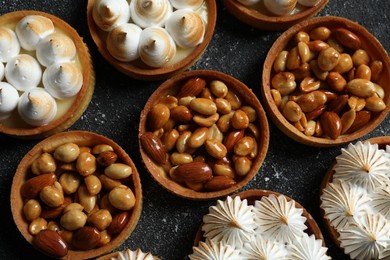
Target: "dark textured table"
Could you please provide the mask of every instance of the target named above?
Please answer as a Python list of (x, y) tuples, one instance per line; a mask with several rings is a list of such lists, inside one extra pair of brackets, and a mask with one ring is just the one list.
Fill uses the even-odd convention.
[[(96, 87), (91, 103), (86, 111), (70, 130), (80, 129), (96, 132), (113, 139), (127, 151), (135, 163), (141, 176), (144, 196), (142, 214), (136, 229), (124, 244), (118, 250), (141, 248), (167, 260), (182, 259), (192, 252), (192, 244), (197, 230), (210, 205), (215, 205), (217, 201), (189, 201), (172, 195), (155, 183), (143, 166), (139, 154), (137, 136), (139, 115), (147, 99), (162, 82), (145, 82), (134, 80), (122, 74), (109, 65), (98, 52), (88, 30), (86, 15), (87, 1), (73, 0), (1, 0), (0, 5), (0, 14), (18, 10), (29, 9), (47, 12), (62, 18), (75, 28), (84, 39), (91, 51), (97, 76)], [(323, 228), (319, 212), (319, 185), (324, 174), (334, 157), (340, 153), (340, 147), (328, 148), (312, 148), (297, 143), (285, 136), (270, 120), (270, 146), (265, 160), (257, 175), (244, 189), (267, 189), (279, 192), (291, 197), (303, 205), (313, 216), (323, 230), (330, 255), (335, 259), (347, 259), (328, 238)], [(218, 0), (218, 12), (215, 33), (208, 48), (202, 57), (191, 69), (213, 69), (229, 74), (245, 83), (256, 93), (260, 100), (261, 70), (268, 50), (281, 32), (267, 32), (254, 29), (236, 20)], [(0, 134), (0, 259), (35, 259), (44, 257), (25, 241), (17, 229), (13, 221), (10, 208), (10, 189), (14, 172), (20, 160), (38, 141), (18, 140)], [(383, 45), (390, 52), (390, 0), (330, 0), (328, 5), (320, 12), (319, 16), (335, 15), (351, 19), (366, 27)], [(363, 139), (376, 136), (390, 135), (390, 116), (374, 131)]]

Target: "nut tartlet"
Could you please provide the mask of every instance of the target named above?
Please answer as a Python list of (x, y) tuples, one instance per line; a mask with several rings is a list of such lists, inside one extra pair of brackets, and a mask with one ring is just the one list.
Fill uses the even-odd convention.
[[(17, 103), (13, 109), (8, 111), (8, 116), (4, 117), (4, 111), (0, 112), (0, 133), (20, 138), (43, 138), (62, 131), (68, 128), (78, 120), (86, 109), (92, 97), (95, 83), (95, 75), (92, 62), (88, 48), (76, 31), (64, 21), (57, 17), (47, 13), (36, 11), (17, 11), (0, 16), (1, 36), (7, 39), (9, 35), (15, 35), (14, 40), (9, 42), (9, 48), (13, 50), (11, 56), (2, 58), (2, 62), (6, 62), (5, 69), (5, 77), (1, 88), (12, 86), (17, 89)], [(37, 26), (37, 34), (31, 33), (29, 26)], [(1, 94), (7, 98), (11, 95), (5, 91)], [(39, 105), (42, 100), (47, 107)], [(30, 83), (22, 84), (22, 79)], [(51, 44), (58, 41), (59, 45)], [(35, 112), (43, 117), (36, 116)]]
[[(223, 0), (223, 2), (228, 11), (238, 19), (243, 22), (258, 29), (269, 30), (273, 31), (276, 30), (280, 31), (285, 30), (298, 23), (304, 20), (314, 16), (323, 9), (328, 2), (328, 0), (323, 0), (315, 1), (316, 3), (312, 6), (305, 6), (300, 4), (295, 1), (267, 1), (277, 5), (278, 3), (289, 2), (287, 3), (294, 2), (292, 9), (285, 14), (274, 14), (268, 10), (262, 1), (250, 0)], [(276, 11), (283, 10), (282, 6), (275, 6)], [(248, 2), (248, 4), (244, 3)]]
[(271, 48), (264, 63), (263, 69), (261, 93), (267, 110), (272, 120), (287, 136), (306, 145), (322, 147), (327, 146), (334, 146), (349, 142), (365, 135), (377, 127), (387, 115), (390, 109), (390, 62), (386, 51), (378, 40), (363, 27), (356, 23), (344, 18), (330, 16), (309, 19), (294, 26), (282, 34), (276, 41)]
[[(119, 71), (133, 78), (149, 81), (165, 79), (184, 71), (194, 64), (201, 56), (207, 47), (212, 37), (216, 21), (217, 10), (215, 1), (208, 0), (185, 2), (169, 0), (162, 1), (158, 0), (151, 1), (146, 4), (141, 0), (121, 1), (123, 16), (119, 14), (105, 23), (102, 21), (96, 22), (97, 4), (101, 5), (104, 13), (104, 5), (108, 6), (114, 2), (107, 1), (89, 0), (87, 8), (88, 26), (92, 37), (99, 51), (106, 60)], [(126, 52), (122, 47), (115, 48), (120, 52), (113, 52), (112, 39), (119, 42), (128, 36), (135, 37), (132, 41), (129, 38)], [(166, 48), (151, 59), (150, 55), (153, 49), (150, 39), (158, 45), (165, 41)], [(163, 59), (159, 62), (155, 61), (157, 56)], [(124, 60), (125, 53), (132, 53), (135, 55), (128, 55)], [(196, 25), (203, 22), (202, 29)], [(178, 39), (183, 37), (190, 40)], [(199, 38), (200, 33), (204, 36)], [(166, 53), (163, 57), (162, 52)]]
[(200, 70), (187, 72), (174, 77), (164, 82), (150, 97), (141, 113), (139, 130), (140, 150), (143, 161), (147, 169), (156, 181), (169, 191), (181, 197), (192, 199), (201, 200), (216, 198), (229, 194), (246, 185), (258, 172), (268, 150), (269, 136), (268, 122), (264, 110), (254, 93), (245, 85), (233, 77), (217, 71)]
[(53, 257), (71, 259), (83, 259), (96, 257), (108, 253), (122, 244), (132, 232), (138, 223), (142, 207), (142, 192), (140, 179), (136, 167), (125, 151), (113, 141), (103, 136), (94, 133), (82, 131), (71, 131), (64, 133), (59, 133), (43, 140), (30, 150), (21, 161), (16, 171), (11, 188), (11, 209), (15, 223), (20, 232), (27, 241), (40, 251)]
[[(230, 246), (230, 251), (238, 250), (240, 256), (244, 259), (255, 259), (261, 256), (282, 258), (292, 254), (296, 256), (302, 254), (301, 257), (305, 254), (310, 251), (312, 256), (315, 255), (317, 259), (330, 259), (327, 255), (324, 240), (321, 231), (315, 221), (311, 216), (300, 204), (288, 197), (272, 191), (264, 190), (247, 190), (235, 194), (231, 197), (227, 197), (225, 201), (218, 201), (217, 205), (210, 207), (208, 214), (204, 215), (203, 222), (196, 235), (194, 243), (194, 254), (190, 256), (190, 259), (206, 259), (198, 256), (197, 252), (206, 250), (205, 253), (217, 245), (219, 249), (222, 245), (228, 245), (227, 249), (219, 252), (226, 252)], [(284, 238), (280, 237), (276, 240), (277, 234), (277, 226), (290, 226), (280, 233), (290, 234)], [(309, 244), (314, 242), (310, 248)], [(302, 242), (297, 242), (302, 238)], [(284, 230), (281, 227), (279, 231)]]
[(390, 248), (387, 242), (390, 229), (389, 215), (390, 209), (390, 194), (389, 189), (390, 177), (389, 173), (390, 167), (390, 136), (379, 136), (354, 144), (349, 144), (347, 148), (341, 150), (341, 153), (330, 166), (322, 181), (320, 195), (321, 211), (326, 229), (334, 243), (353, 259), (385, 259), (389, 254)]

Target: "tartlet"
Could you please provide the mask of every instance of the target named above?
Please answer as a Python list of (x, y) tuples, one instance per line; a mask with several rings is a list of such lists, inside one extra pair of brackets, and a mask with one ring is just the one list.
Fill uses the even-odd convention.
[(291, 14), (282, 16), (278, 16), (273, 14), (266, 9), (262, 1), (255, 5), (255, 7), (247, 6), (239, 2), (239, 0), (223, 0), (223, 2), (228, 11), (238, 19), (243, 22), (258, 29), (276, 31), (274, 30), (280, 31), (285, 30), (298, 23), (304, 20), (314, 16), (323, 9), (328, 2), (328, 0), (320, 0), (315, 6), (309, 7), (305, 7), (300, 5), (299, 4)]
[[(138, 172), (133, 162), (126, 152), (117, 144), (113, 141), (103, 136), (91, 132), (81, 131), (71, 131), (69, 132), (59, 133), (45, 139), (32, 148), (24, 157), (19, 164), (13, 179), (10, 198), (11, 202), (11, 208), (14, 221), (18, 229), (27, 242), (33, 245), (45, 253), (50, 255), (50, 252), (44, 251), (40, 245), (45, 244), (40, 240), (34, 240), (34, 236), (29, 233), (29, 223), (27, 222), (23, 208), (26, 200), (23, 194), (26, 194), (25, 185), (27, 180), (31, 180), (32, 176), (43, 176), (33, 174), (33, 162), (45, 152), (51, 154), (59, 147), (69, 143), (78, 145), (82, 150), (89, 147), (103, 150), (110, 146), (112, 150), (117, 156), (116, 161), (127, 165), (131, 168), (131, 175), (123, 180), (123, 183), (132, 190), (135, 201), (133, 207), (129, 210), (120, 212), (114, 209), (112, 215), (113, 223), (116, 215), (116, 230), (110, 229), (115, 227), (110, 225), (107, 229), (112, 236), (109, 242), (99, 247), (84, 250), (82, 249), (75, 249), (74, 245), (68, 244), (68, 248), (67, 253), (61, 258), (72, 259), (83, 259), (96, 257), (107, 253), (113, 250), (122, 244), (129, 236), (135, 228), (138, 222), (142, 208), (142, 191), (140, 179)], [(63, 163), (57, 165), (57, 172), (65, 171), (59, 167), (62, 165), (68, 165), (68, 171), (73, 171), (69, 167), (70, 164)], [(98, 194), (103, 196), (103, 191), (107, 191), (102, 181), (103, 187)], [(86, 226), (93, 227), (91, 220), (90, 218)], [(110, 209), (106, 206), (104, 207), (100, 204), (101, 209)], [(44, 218), (53, 218), (46, 213)], [(75, 193), (71, 194), (65, 195), (69, 197), (73, 197)], [(53, 244), (53, 250), (59, 247)], [(44, 209), (42, 201), (42, 214)], [(102, 144), (101, 148), (95, 147)], [(95, 203), (102, 203), (100, 200)], [(80, 191), (77, 192), (80, 197)], [(63, 224), (61, 216), (61, 225)], [(93, 236), (88, 238), (92, 240)], [(56, 217), (56, 221), (60, 222)], [(80, 229), (76, 229), (75, 232)], [(114, 213), (119, 212), (120, 214)]]
[[(272, 120), (281, 131), (294, 140), (307, 145), (319, 147), (326, 147), (340, 145), (364, 136), (376, 128), (384, 119), (390, 110), (390, 90), (388, 87), (390, 79), (390, 64), (387, 53), (379, 41), (363, 27), (357, 23), (344, 18), (332, 16), (313, 18), (302, 22), (292, 27), (283, 33), (275, 42), (269, 51), (263, 66), (261, 93), (263, 99), (268, 113)], [(322, 106), (317, 108), (311, 112), (302, 111), (307, 115), (311, 113), (310, 117), (314, 117), (313, 121), (322, 121), (322, 114), (328, 112), (324, 119), (328, 126), (333, 125), (327, 128), (328, 135), (320, 135), (316, 136), (316, 131), (313, 136), (305, 134), (305, 128), (297, 129), (302, 125), (299, 120), (297, 127), (287, 119), (276, 103), (274, 97), (274, 91), (276, 90), (271, 82), (275, 75), (286, 72), (290, 75), (288, 77), (286, 73), (286, 81), (291, 74), (295, 77), (293, 70), (283, 70), (279, 73), (275, 73), (274, 62), (282, 51), (291, 49), (295, 41), (303, 40), (303, 38), (299, 39), (303, 32), (308, 34), (314, 29), (327, 27), (331, 33), (328, 39), (336, 37), (336, 32), (343, 36), (348, 35), (357, 38), (358, 46), (352, 46), (344, 47), (344, 51), (339, 53), (339, 60), (342, 60), (341, 55), (345, 58), (349, 54), (349, 62), (354, 53), (363, 49), (368, 55), (369, 62), (378, 61), (382, 63), (382, 69), (378, 77), (374, 82), (381, 87), (381, 98), (380, 102), (382, 111), (376, 112), (367, 111), (364, 106), (362, 111), (351, 108), (349, 111), (354, 110), (359, 114), (359, 120), (365, 123), (358, 126), (358, 123), (342, 134), (342, 125), (335, 125), (351, 106), (349, 103), (343, 107), (335, 107), (336, 102), (331, 106), (332, 98), (344, 98), (341, 96), (346, 96), (347, 100), (351, 97), (362, 100), (365, 105), (367, 103), (363, 97), (356, 98), (355, 94), (351, 94), (346, 91), (347, 85), (337, 90), (328, 83), (332, 79), (319, 79), (316, 74), (309, 71), (310, 75), (316, 76), (307, 76), (302, 80), (295, 79), (296, 87), (293, 93), (283, 96), (289, 98), (290, 103), (299, 102), (299, 98), (304, 95), (300, 91), (304, 79), (313, 77), (318, 82), (320, 82), (317, 93), (323, 91), (321, 95), (328, 95), (326, 103)], [(332, 76), (339, 75), (347, 81), (346, 85), (354, 81), (348, 79), (348, 75), (358, 69), (353, 65), (351, 70), (338, 73), (335, 69), (327, 71), (328, 73), (335, 72)], [(316, 43), (324, 43), (320, 40), (313, 40), (310, 41), (314, 49)], [(301, 64), (302, 68), (315, 60), (310, 60)], [(335, 46), (332, 42), (332, 45), (324, 45), (324, 49), (335, 50), (328, 46)], [(334, 119), (337, 108), (339, 110), (338, 121)], [(345, 119), (347, 121), (357, 117), (348, 117), (346, 114)], [(317, 51), (310, 51), (310, 53), (322, 53), (319, 48)], [(325, 127), (321, 127), (320, 130), (325, 134)], [(348, 40), (343, 41), (347, 44), (354, 41)], [(375, 99), (378, 94), (374, 93)], [(312, 69), (309, 64), (307, 68)], [(316, 92), (312, 90), (309, 94)], [(374, 104), (379, 104), (376, 100)], [(337, 71), (343, 71), (338, 68)], [(290, 112), (294, 109), (291, 107)], [(278, 66), (282, 63), (278, 62)]]
[(106, 255), (100, 256), (102, 257), (97, 258), (97, 260), (145, 260), (160, 260), (160, 258), (153, 256), (150, 252), (146, 253), (142, 251), (142, 250), (138, 248), (139, 249), (133, 250), (127, 249), (126, 251), (114, 252)]
[[(225, 202), (219, 201), (217, 206), (210, 207), (209, 213), (203, 217), (203, 222), (196, 235), (194, 243), (194, 255), (196, 255), (196, 246), (205, 247), (209, 244), (213, 245), (217, 242), (228, 245), (240, 253), (240, 257), (252, 259), (260, 254), (265, 257), (264, 253), (269, 254), (268, 257), (286, 257), (289, 250), (291, 258), (293, 254), (306, 254), (308, 250), (318, 250), (318, 259), (328, 259), (325, 253), (326, 251), (324, 240), (321, 231), (315, 221), (311, 216), (300, 204), (288, 197), (272, 191), (264, 190), (247, 190), (235, 194), (231, 197), (227, 197)], [(269, 199), (285, 200), (286, 204), (293, 203), (287, 208), (296, 212), (289, 214), (289, 225), (301, 223), (301, 221), (295, 218), (299, 216), (304, 221), (305, 231), (301, 228), (302, 235), (306, 239), (301, 243), (297, 243), (297, 238), (287, 241), (271, 240), (265, 239), (264, 234), (262, 230), (258, 230), (260, 222), (265, 223), (266, 219), (273, 217), (275, 215), (264, 215), (260, 212), (262, 202), (270, 210), (267, 205), (269, 203), (263, 200), (264, 198)], [(244, 244), (244, 248), (241, 243), (236, 243), (245, 231), (249, 231), (246, 234), (248, 240)], [(226, 240), (228, 234), (235, 237), (235, 239)], [(303, 250), (305, 243), (313, 245)], [(276, 214), (283, 211), (280, 207), (280, 211), (272, 211)], [(231, 234), (226, 230), (232, 229)], [(274, 229), (269, 226), (269, 230)], [(301, 259), (299, 257), (291, 259)], [(285, 244), (288, 247), (286, 251)]]
[[(87, 46), (77, 32), (69, 25), (66, 22), (55, 16), (47, 13), (36, 11), (29, 11), (18, 11), (2, 15), (0, 19), (0, 27), (8, 28), (14, 31), (17, 23), (26, 17), (42, 17), (50, 19), (54, 26), (54, 33), (46, 36), (49, 37), (54, 34), (62, 39), (73, 41), (76, 52), (75, 57), (69, 60), (72, 62), (66, 64), (66, 68), (68, 72), (74, 70), (75, 67), (79, 67), (81, 74), (77, 73), (79, 88), (77, 94), (73, 93), (71, 97), (67, 97), (61, 100), (56, 98), (55, 102), (57, 105), (57, 113), (52, 121), (46, 122), (38, 122), (45, 124), (36, 126), (30, 125), (22, 120), (16, 108), (12, 112), (10, 118), (6, 119), (0, 125), (0, 133), (9, 135), (20, 138), (43, 138), (62, 131), (68, 128), (78, 120), (86, 109), (92, 97), (95, 83), (95, 75), (91, 57)], [(22, 46), (20, 47), (21, 53), (28, 53), (30, 58), (43, 57), (40, 61), (47, 65), (49, 64), (43, 53), (47, 50), (42, 42), (38, 51), (33, 50), (27, 51)], [(38, 66), (37, 69), (42, 71), (41, 75), (48, 74), (44, 66)], [(39, 77), (38, 89), (43, 89), (43, 83)], [(24, 91), (19, 91), (20, 96)], [(47, 82), (49, 76), (45, 76)]]
[[(170, 192), (181, 197), (198, 200), (217, 198), (231, 193), (247, 184), (258, 172), (268, 149), (269, 137), (268, 122), (263, 108), (251, 89), (233, 77), (217, 71), (205, 70), (196, 70), (183, 73), (164, 82), (149, 98), (140, 116), (139, 135), (141, 156), (146, 168), (157, 182)], [(212, 113), (208, 116), (203, 116), (191, 108), (199, 109), (193, 106), (189, 108), (177, 104), (178, 100), (193, 99), (197, 96), (203, 96), (199, 91), (205, 90), (212, 99), (209, 88), (213, 81), (229, 89), (229, 97), (239, 97), (239, 107), (231, 110), (230, 114), (240, 110), (240, 114), (244, 114), (240, 107), (245, 106), (252, 107), (251, 111), (257, 115), (256, 120), (249, 124), (248, 128), (236, 131), (232, 126), (228, 132), (222, 133), (217, 126), (222, 121), (229, 125), (232, 117), (227, 117), (221, 113), (221, 118), (216, 111), (216, 107), (210, 99), (202, 98), (197, 99), (208, 105), (212, 105), (213, 109), (205, 109), (204, 113)], [(249, 161), (245, 160), (249, 168), (238, 177), (231, 168), (232, 158), (234, 145), (241, 139), (253, 141), (252, 145), (258, 148)], [(171, 122), (166, 123), (167, 134), (174, 132), (183, 132), (182, 138), (174, 140), (174, 146), (164, 136), (163, 140), (167, 140), (166, 147), (162, 148), (161, 140), (155, 134), (164, 134), (164, 126), (156, 126), (161, 129), (154, 132), (151, 128), (151, 123), (161, 122), (167, 114), (161, 116), (155, 113), (159, 108), (166, 108), (158, 113), (164, 111), (169, 113), (168, 103), (174, 101), (173, 107), (179, 107), (187, 112), (182, 112), (178, 109), (169, 109), (177, 120), (167, 120), (177, 122), (175, 125), (170, 126)], [(215, 159), (216, 157), (209, 156), (210, 152), (204, 153), (205, 146), (201, 144), (191, 152), (186, 140), (190, 131), (202, 135), (207, 131), (207, 139), (221, 139), (217, 142), (209, 140), (210, 145), (217, 143), (219, 148), (224, 152), (221, 159)], [(181, 172), (189, 171), (195, 174), (194, 178), (188, 181), (197, 185), (187, 186), (180, 180), (173, 180), (166, 167), (171, 167), (172, 157), (168, 159), (166, 150), (173, 154), (186, 154), (184, 158), (188, 159), (193, 163), (177, 163), (172, 165), (180, 165)], [(219, 178), (213, 178), (216, 182), (212, 184), (213, 188), (204, 190), (203, 183), (212, 177), (212, 169), (216, 164), (229, 166), (229, 171), (223, 176), (216, 176)], [(197, 161), (196, 155), (205, 155), (205, 162)], [(223, 137), (230, 135), (223, 142), (230, 142), (225, 146), (221, 144)], [(244, 130), (251, 132), (246, 139), (244, 136)], [(253, 133), (250, 129), (255, 130), (257, 137), (251, 137)], [(197, 170), (191, 170), (192, 166), (201, 170), (198, 175)], [(199, 94), (190, 93), (186, 91), (198, 91)], [(208, 137), (209, 129), (214, 129), (210, 133), (212, 137)], [(207, 121), (208, 125), (197, 125)], [(186, 123), (180, 123), (183, 118)], [(226, 147), (230, 147), (228, 154)], [(160, 102), (169, 102), (164, 105)], [(208, 140), (202, 138), (204, 143)], [(195, 152), (195, 155), (188, 154)], [(178, 127), (176, 131), (173, 127)], [(229, 161), (224, 161), (227, 157)], [(175, 171), (175, 175), (180, 171)]]
[[(201, 56), (207, 47), (213, 35), (216, 19), (217, 10), (215, 1), (205, 0), (200, 8), (206, 7), (207, 11), (206, 12), (207, 21), (203, 41), (194, 47), (188, 48), (176, 48), (177, 50), (175, 57), (171, 62), (161, 67), (152, 67), (147, 65), (138, 58), (135, 60), (127, 62), (116, 59), (110, 52), (107, 47), (108, 46), (106, 41), (108, 33), (99, 28), (93, 18), (93, 7), (97, 0), (88, 0), (87, 13), (89, 30), (94, 41), (101, 55), (114, 67), (121, 72), (133, 78), (148, 81), (165, 79), (171, 77), (184, 71), (194, 64)], [(175, 2), (173, 10), (180, 10), (187, 5), (179, 2)], [(155, 27), (163, 28), (165, 24), (158, 24), (151, 27), (157, 28)], [(133, 24), (133, 19), (131, 16), (129, 22)], [(188, 4), (200, 2), (201, 1), (195, 1)], [(157, 3), (162, 5), (165, 3)]]
[[(381, 136), (369, 139), (365, 141), (354, 144), (350, 144), (347, 148), (342, 150), (342, 152), (331, 165), (322, 180), (320, 194), (321, 211), (326, 229), (334, 243), (353, 259), (379, 258), (381, 253), (384, 255), (389, 251), (387, 243), (390, 227), (388, 214), (390, 207), (388, 203), (390, 195), (388, 183), (390, 182), (389, 174), (386, 174), (390, 168), (390, 161), (388, 158), (388, 150), (385, 152), (390, 143), (390, 136)], [(367, 175), (371, 175), (371, 181), (375, 182), (376, 188), (372, 189), (369, 183), (360, 181), (357, 175), (361, 175), (359, 168)], [(350, 170), (344, 166), (350, 165)]]

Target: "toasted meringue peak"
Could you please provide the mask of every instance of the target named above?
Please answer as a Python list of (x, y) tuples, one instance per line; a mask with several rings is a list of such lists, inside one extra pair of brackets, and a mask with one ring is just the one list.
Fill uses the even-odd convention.
[(384, 260), (390, 260), (390, 246), (385, 247), (387, 248), (381, 248), (380, 252), (379, 253), (379, 259)]
[(4, 77), (5, 72), (5, 68), (3, 63), (1, 61), (0, 63), (0, 81), (2, 81)]
[(225, 243), (219, 242), (215, 242), (207, 238), (205, 242), (200, 241), (198, 246), (197, 247), (193, 247), (193, 254), (189, 255), (189, 259), (194, 260), (239, 260), (239, 251), (234, 249), (232, 246), (224, 244)]
[(319, 0), (298, 0), (298, 3), (304, 6), (311, 7), (316, 5), (321, 1)]
[(205, 26), (201, 16), (197, 13), (189, 9), (182, 9), (176, 11), (170, 16), (166, 22), (165, 27), (168, 32), (172, 37), (178, 46), (185, 48), (192, 48), (198, 45), (203, 42), (205, 31)]
[(27, 54), (19, 54), (11, 59), (6, 65), (5, 70), (5, 76), (8, 82), (16, 88), (17, 90), (24, 91), (37, 87), (41, 80), (42, 72), (41, 68), (37, 60), (33, 57)]
[(15, 32), (7, 28), (0, 28), (0, 62), (7, 62), (12, 58), (19, 54), (20, 50), (20, 45), (16, 35)]
[(204, 231), (204, 236), (215, 241), (220, 241), (236, 247), (241, 247), (244, 242), (249, 242), (254, 234), (254, 230), (256, 226), (254, 219), (255, 215), (253, 211), (253, 206), (248, 206), (246, 198), (242, 201), (238, 196), (233, 199), (229, 196), (228, 196), (225, 201), (218, 200), (217, 205), (209, 208), (209, 213), (203, 217), (202, 231)]
[(16, 108), (19, 100), (19, 95), (17, 91), (13, 86), (8, 83), (4, 82), (0, 82), (0, 121), (7, 119), (10, 115), (12, 111)]
[(60, 99), (65, 99), (73, 96), (77, 94), (80, 90), (82, 86), (83, 82), (83, 76), (81, 71), (75, 64), (68, 62), (63, 63), (57, 63), (53, 64), (46, 69), (43, 74), (42, 80), (45, 90), (55, 98)]
[(295, 207), (295, 201), (288, 201), (286, 197), (282, 195), (276, 196), (273, 194), (262, 197), (260, 201), (256, 201), (254, 207), (254, 211), (256, 215), (255, 221), (257, 222), (258, 227), (255, 231), (262, 235), (267, 239), (274, 240), (278, 242), (287, 242), (298, 237), (302, 236), (304, 230), (307, 228), (305, 224), (306, 219), (302, 214), (304, 209)]
[(169, 1), (170, 0), (132, 0), (130, 4), (130, 11), (132, 20), (138, 25), (143, 28), (154, 26), (163, 26), (165, 22), (172, 13), (173, 9)]
[(129, 22), (130, 16), (130, 11), (128, 2), (125, 0), (97, 0), (94, 5), (92, 14), (95, 22), (99, 28), (105, 31), (110, 31), (119, 25), (125, 23)]
[(202, 5), (204, 1), (205, 0), (185, 0), (187, 1), (179, 0), (170, 0), (171, 3), (174, 8), (179, 9), (184, 9), (184, 8), (188, 9), (195, 10), (199, 9)]
[(38, 60), (43, 66), (47, 67), (56, 62), (63, 62), (72, 60), (76, 54), (76, 47), (72, 39), (64, 34), (60, 33), (54, 33), (49, 35), (40, 41), (37, 45), (36, 51), (36, 55)]
[(36, 49), (36, 46), (40, 40), (44, 38), (48, 35), (54, 32), (55, 29), (53, 23), (50, 19), (40, 15), (29, 15), (20, 20), (16, 26), (15, 30), (21, 45), (25, 50), (32, 51)]
[(264, 0), (264, 4), (267, 9), (274, 14), (280, 16), (289, 15), (294, 9), (297, 3), (297, 0)]
[(127, 62), (135, 60), (139, 57), (138, 46), (140, 37), (142, 30), (139, 26), (131, 23), (128, 23), (117, 26), (108, 34), (107, 41), (107, 48), (111, 55), (115, 58), (123, 62)]
[(176, 46), (172, 38), (164, 28), (158, 27), (150, 27), (143, 30), (140, 36), (139, 49), (139, 54), (142, 61), (146, 64), (152, 67), (161, 67), (165, 65), (174, 58), (176, 51)]
[(369, 259), (379, 259), (379, 252), (383, 251), (388, 246), (389, 242), (390, 226), (381, 214), (366, 214), (358, 219), (358, 223), (350, 223), (345, 229), (340, 231), (339, 241), (340, 241), (345, 253), (350, 255), (352, 259), (362, 260)]
[(275, 241), (266, 240), (260, 235), (256, 234), (251, 240), (250, 242), (244, 244), (241, 250), (240, 255), (243, 259), (250, 260), (278, 260), (283, 259), (287, 256), (287, 252), (284, 248), (284, 245), (273, 242)]
[(150, 253), (143, 253), (141, 249), (137, 249), (134, 251), (132, 251), (128, 249), (128, 250), (121, 252), (119, 252), (117, 257), (112, 257), (111, 260), (159, 260), (159, 258), (155, 257)]
[(390, 221), (390, 191), (382, 188), (378, 189), (376, 189), (370, 196), (372, 200), (370, 201), (370, 205), (374, 212), (382, 214), (387, 220), (388, 221)]
[(329, 183), (323, 190), (323, 194), (321, 196), (321, 207), (325, 212), (324, 216), (328, 219), (330, 223), (336, 230), (340, 230), (346, 227), (350, 223), (355, 222), (355, 218), (362, 213), (368, 209), (369, 204), (370, 200), (364, 190), (348, 182), (344, 182), (336, 179), (333, 183)]
[(350, 143), (346, 149), (341, 149), (342, 154), (336, 157), (337, 162), (335, 168), (334, 178), (355, 183), (368, 191), (372, 191), (377, 187), (381, 187), (385, 183), (389, 183), (390, 162), (390, 158), (384, 156), (385, 152), (384, 150), (378, 148), (378, 144), (371, 144), (368, 142), (363, 143), (359, 141), (355, 145)]
[(25, 92), (20, 98), (18, 106), (18, 110), (19, 114), (24, 121), (29, 124), (33, 126), (40, 126), (45, 125), (52, 121), (55, 116), (57, 111), (57, 107), (56, 102), (53, 97), (42, 88), (34, 88), (30, 90)]
[(239, 2), (244, 5), (249, 6), (255, 5), (256, 4), (260, 2), (260, 0), (236, 0)]
[(294, 240), (290, 247), (291, 254), (286, 259), (297, 260), (325, 260), (332, 259), (326, 254), (327, 248), (322, 246), (322, 240), (316, 239), (314, 235), (309, 236), (305, 232), (303, 236)]

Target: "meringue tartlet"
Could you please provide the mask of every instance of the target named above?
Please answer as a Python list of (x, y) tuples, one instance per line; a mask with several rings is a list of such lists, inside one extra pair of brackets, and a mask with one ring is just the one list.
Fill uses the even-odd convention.
[(216, 2), (211, 0), (196, 0), (188, 1), (166, 0), (122, 0), (118, 1), (108, 0), (89, 0), (87, 10), (89, 29), (93, 39), (100, 52), (108, 62), (121, 72), (133, 78), (144, 80), (156, 80), (168, 78), (185, 70), (197, 61), (205, 50), (213, 34), (216, 21)]
[(3, 66), (0, 67), (0, 77), (2, 81), (0, 87), (0, 133), (22, 138), (43, 138), (62, 131), (71, 126), (80, 117), (87, 107), (92, 97), (95, 83), (95, 75), (92, 62), (88, 48), (76, 31), (64, 21), (53, 15), (37, 11), (19, 11), (6, 14), (0, 17), (0, 60)]

